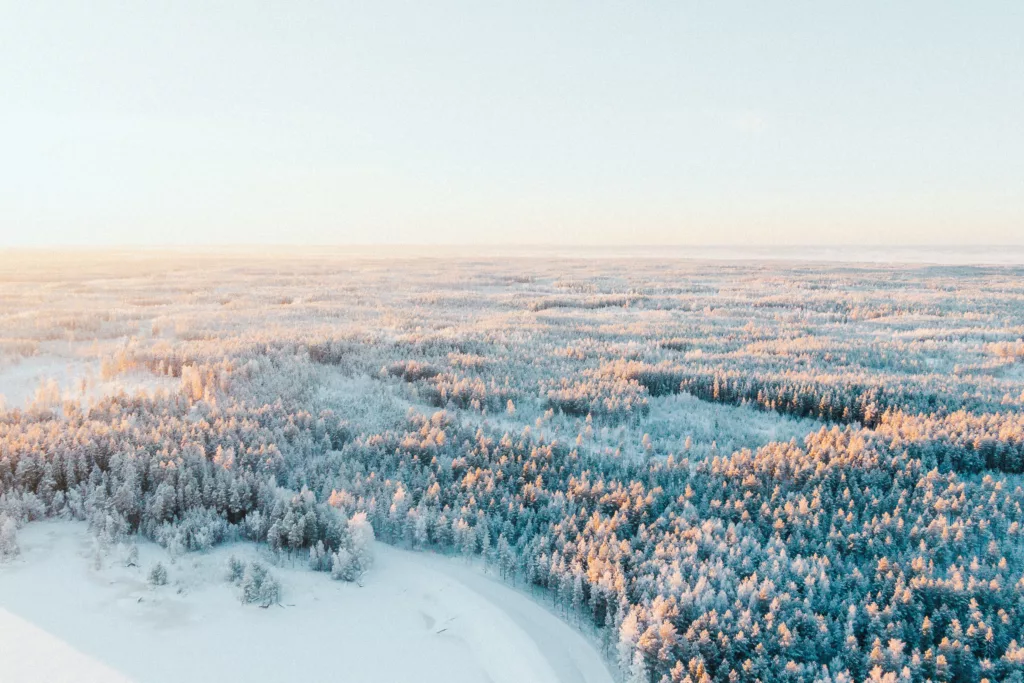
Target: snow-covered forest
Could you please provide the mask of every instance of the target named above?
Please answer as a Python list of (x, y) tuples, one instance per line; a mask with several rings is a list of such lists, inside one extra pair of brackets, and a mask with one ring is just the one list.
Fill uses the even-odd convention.
[[(35, 253), (0, 262), (0, 560), (16, 563), (25, 526), (50, 517), (88, 522), (98, 565), (132, 553), (140, 539), (156, 542), (172, 560), (240, 541), (254, 546), (267, 562), (232, 560), (227, 578), (253, 610), (278, 603), (289, 588), (277, 575), (302, 564), (325, 581), (356, 582), (373, 571), (373, 539), (403, 548), (477, 557), (513, 586), (534, 594), (595, 639), (619, 679), (633, 683), (759, 681), (1024, 681), (1024, 268), (561, 258), (390, 258), (292, 250), (269, 256), (256, 252)], [(143, 567), (153, 585), (167, 580), (164, 564)]]

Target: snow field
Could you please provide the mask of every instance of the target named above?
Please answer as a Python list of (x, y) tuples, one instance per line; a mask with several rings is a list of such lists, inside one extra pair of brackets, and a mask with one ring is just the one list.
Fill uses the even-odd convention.
[[(239, 603), (236, 587), (224, 578), (226, 561), (232, 555), (249, 562), (260, 554), (252, 544), (230, 544), (206, 553), (181, 555), (174, 563), (160, 546), (140, 542), (138, 567), (125, 567), (121, 550), (112, 548), (96, 570), (90, 534), (82, 523), (51, 521), (28, 524), (19, 534), (22, 557), (0, 567), (0, 679), (7, 683), (27, 681), (150, 681), (157, 682), (255, 680), (268, 682), (324, 679), (361, 683), (416, 681), (420, 683), (611, 683), (612, 679), (595, 648), (578, 632), (526, 596), (460, 560), (377, 545), (377, 561), (359, 585), (333, 581), (325, 574), (307, 570), (304, 558), (270, 570), (283, 584), (282, 604), (265, 609)], [(168, 567), (169, 585), (154, 588), (145, 582), (149, 570), (158, 560)]]

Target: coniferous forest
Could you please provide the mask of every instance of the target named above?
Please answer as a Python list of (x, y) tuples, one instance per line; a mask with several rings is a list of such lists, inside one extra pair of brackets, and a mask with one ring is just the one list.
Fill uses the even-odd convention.
[[(621, 680), (636, 683), (758, 681), (1024, 681), (1024, 268), (565, 258), (380, 257), (367, 253), (288, 251), (278, 253), (40, 253), (0, 267), (0, 558), (15, 559), (24, 525), (48, 518), (83, 519), (95, 535), (97, 552), (144, 537), (181, 556), (239, 540), (261, 545), (276, 562), (306, 563), (326, 580), (356, 581), (372, 568), (371, 542), (478, 557), (510, 584), (535, 595), (595, 638)], [(236, 564), (231, 575), (250, 603), (272, 604), (281, 592), (270, 566)]]

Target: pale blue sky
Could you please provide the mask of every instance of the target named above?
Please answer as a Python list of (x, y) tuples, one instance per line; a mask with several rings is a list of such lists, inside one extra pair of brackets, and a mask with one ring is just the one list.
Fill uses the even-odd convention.
[(301, 243), (874, 244), (1024, 243), (1024, 4), (1021, 0), (787, 1), (394, 2), (36, 1), (0, 1), (0, 245)]

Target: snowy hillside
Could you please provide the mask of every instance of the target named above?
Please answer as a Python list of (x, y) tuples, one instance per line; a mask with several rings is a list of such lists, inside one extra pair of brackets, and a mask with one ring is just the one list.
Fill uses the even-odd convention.
[[(283, 583), (282, 603), (266, 609), (242, 604), (224, 574), (228, 556), (248, 557), (258, 553), (252, 545), (222, 546), (210, 552), (185, 556), (172, 565), (166, 552), (154, 544), (141, 545), (138, 566), (126, 568), (113, 552), (98, 571), (93, 565), (90, 537), (83, 523), (45, 522), (28, 526), (19, 537), (23, 555), (16, 562), (0, 565), (0, 649), (5, 683), (138, 680), (159, 683), (244, 680), (275, 681), (332, 680), (386, 683), (415, 680), (424, 683), (521, 683), (608, 683), (612, 680), (594, 647), (582, 636), (536, 602), (460, 560), (378, 546), (375, 568), (360, 585), (333, 581), (302, 566), (271, 569)], [(146, 569), (159, 560), (169, 568), (169, 584), (155, 588), (146, 583)]]

